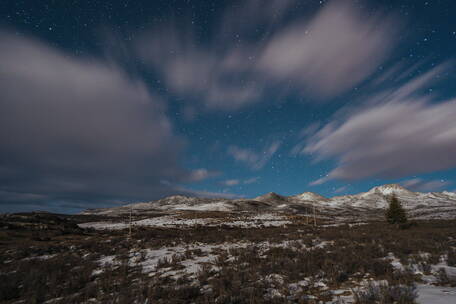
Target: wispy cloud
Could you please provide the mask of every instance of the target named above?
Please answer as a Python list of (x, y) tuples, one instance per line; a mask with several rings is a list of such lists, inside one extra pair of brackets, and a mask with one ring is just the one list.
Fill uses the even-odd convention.
[(309, 185), (310, 186), (317, 186), (323, 184), (329, 180), (330, 179), (328, 175), (325, 176), (310, 182)]
[(264, 167), (272, 157), (277, 151), (281, 145), (281, 141), (275, 141), (266, 147), (261, 151), (255, 151), (251, 149), (246, 148), (242, 148), (233, 145), (228, 148), (228, 154), (233, 157), (236, 161), (246, 163), (252, 170), (258, 170)]
[(222, 185), (227, 186), (234, 186), (239, 184), (240, 182), (240, 180), (236, 179), (229, 179), (231, 180), (226, 180), (221, 182)]
[(335, 193), (340, 193), (344, 192), (348, 190), (348, 186), (342, 186), (334, 190)]
[(234, 186), (242, 184), (247, 185), (255, 183), (259, 180), (259, 177), (251, 177), (253, 178), (245, 179), (246, 180), (238, 179), (231, 179), (220, 182), (220, 184), (229, 187)]
[(411, 190), (416, 191), (426, 192), (440, 190), (445, 187), (451, 185), (451, 182), (442, 180), (425, 180), (418, 178), (413, 178), (415, 179), (411, 179), (401, 182), (402, 185), (407, 188)]
[(393, 16), (378, 13), (370, 16), (347, 1), (331, 1), (310, 21), (306, 20), (294, 23), (275, 34), (266, 46), (260, 57), (259, 68), (277, 81), (293, 81), (303, 86), (307, 92), (322, 98), (331, 97), (357, 85), (375, 71), (376, 67), (384, 61), (391, 50), (397, 38), (399, 23)]
[(324, 100), (346, 91), (368, 78), (380, 64), (384, 62), (395, 45), (400, 23), (394, 16), (383, 13), (373, 14), (360, 8), (349, 1), (332, 1), (325, 5), (313, 16), (302, 16), (298, 18), (285, 18), (292, 10), (297, 1), (276, 0), (270, 1), (248, 0), (237, 6), (228, 7), (222, 17), (219, 25), (212, 29), (212, 34), (205, 43), (200, 43), (200, 38), (190, 25), (180, 29), (173, 23), (155, 26), (153, 30), (138, 35), (136, 46), (138, 54), (149, 67), (160, 75), (172, 94), (199, 101), (209, 110), (234, 110), (260, 101), (266, 93), (271, 94), (270, 87), (280, 94), (286, 94), (290, 91), (304, 93)]
[(213, 177), (220, 175), (220, 172), (214, 171), (210, 171), (204, 168), (199, 168), (201, 169), (196, 169), (191, 171), (188, 180), (190, 182), (196, 182), (200, 181)]
[(299, 152), (315, 155), (317, 159), (327, 159), (333, 157), (340, 159), (338, 166), (325, 177), (313, 183), (322, 183), (330, 179), (343, 179), (348, 180), (365, 178), (373, 176), (387, 178), (397, 178), (456, 167), (456, 136), (456, 100), (452, 99), (436, 103), (433, 95), (425, 91), (434, 81), (449, 70), (452, 65), (448, 63), (434, 68), (393, 88), (367, 97), (364, 106), (346, 111), (340, 116), (335, 115), (334, 119), (307, 140), (305, 147)]
[(247, 179), (243, 181), (243, 184), (252, 184), (257, 182), (260, 178), (261, 177), (254, 177)]

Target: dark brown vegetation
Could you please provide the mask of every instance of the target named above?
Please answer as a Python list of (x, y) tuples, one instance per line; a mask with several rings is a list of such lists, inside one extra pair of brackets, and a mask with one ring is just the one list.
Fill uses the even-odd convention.
[[(1, 217), (0, 222), (0, 303), (12, 303), (23, 299), (25, 303), (40, 303), (55, 298), (54, 303), (81, 303), (89, 300), (101, 303), (144, 303), (148, 298), (148, 303), (312, 303), (318, 300), (331, 300), (334, 296), (328, 291), (315, 287), (316, 282), (324, 282), (331, 289), (355, 288), (361, 279), (372, 278), (389, 282), (388, 287), (370, 287), (366, 290), (357, 292), (358, 303), (373, 303), (366, 300), (370, 297), (403, 297), (402, 304), (413, 303), (413, 283), (421, 278), (406, 270), (395, 270), (386, 258), (390, 252), (405, 265), (419, 265), (425, 273), (430, 271), (430, 264), (437, 264), (441, 256), (447, 255), (449, 265), (456, 264), (456, 221), (422, 221), (410, 229), (400, 230), (383, 222), (373, 222), (363, 226), (313, 227), (300, 223), (286, 227), (246, 229), (224, 227), (185, 229), (167, 229), (139, 228), (134, 230), (131, 238), (127, 240), (125, 231), (100, 231), (80, 229), (74, 224), (82, 219), (75, 217), (65, 217), (47, 214), (37, 216)], [(130, 252), (139, 252), (143, 249), (198, 242), (212, 244), (249, 240), (251, 246), (221, 252), (213, 263), (205, 264), (194, 279), (187, 277), (175, 278), (144, 274), (140, 266), (128, 262)], [(181, 261), (204, 253), (190, 250), (169, 260), (161, 260), (159, 267), (178, 269)], [(102, 267), (97, 263), (101, 256), (117, 255), (117, 264)], [(286, 246), (261, 249), (255, 244), (262, 242), (279, 243), (285, 240), (293, 241)], [(307, 284), (295, 285), (305, 279)], [(317, 246), (324, 241), (325, 247)]]

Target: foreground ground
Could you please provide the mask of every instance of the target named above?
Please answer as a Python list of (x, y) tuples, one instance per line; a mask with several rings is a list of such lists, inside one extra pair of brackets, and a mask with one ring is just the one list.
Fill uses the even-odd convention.
[(128, 220), (85, 216), (65, 216), (40, 213), (0, 216), (0, 302), (6, 303), (258, 303), (456, 303), (456, 220), (419, 221), (403, 229), (378, 221), (359, 223), (334, 223), (329, 220), (318, 220), (316, 228), (306, 217), (271, 214), (258, 214), (251, 216), (221, 212), (183, 212), (176, 215), (158, 216), (146, 219), (136, 218), (130, 236)]

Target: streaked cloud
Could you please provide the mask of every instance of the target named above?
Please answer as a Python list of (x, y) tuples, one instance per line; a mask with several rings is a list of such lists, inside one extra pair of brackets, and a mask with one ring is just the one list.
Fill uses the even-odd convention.
[(222, 180), (221, 185), (228, 186), (234, 186), (239, 184), (240, 182), (240, 180), (236, 179), (231, 179), (227, 180), (223, 181)]
[(259, 177), (253, 177), (244, 180), (240, 179), (231, 179), (225, 180), (220, 182), (221, 185), (229, 187), (233, 186), (242, 185), (247, 185), (255, 183), (259, 180)]
[(439, 102), (435, 102), (435, 97), (426, 90), (435, 81), (439, 79), (453, 66), (450, 62), (438, 66), (391, 89), (369, 96), (362, 107), (343, 112), (306, 140), (306, 145), (299, 153), (314, 155), (317, 160), (335, 158), (339, 160), (337, 167), (326, 176), (312, 183), (319, 184), (331, 179), (353, 180), (370, 177), (395, 178), (447, 169), (456, 167), (456, 136), (456, 100), (452, 99)]
[(446, 187), (452, 184), (450, 183), (452, 182), (441, 180), (424, 180), (420, 178), (414, 178), (402, 182), (401, 184), (406, 188), (410, 190), (415, 191), (425, 192), (441, 190)]
[(350, 89), (364, 80), (386, 59), (396, 41), (400, 24), (394, 17), (383, 13), (378, 13), (369, 15), (348, 1), (331, 1), (309, 21), (305, 20), (292, 24), (275, 34), (267, 44), (260, 57), (259, 68), (277, 81), (282, 82), (292, 81), (302, 86), (305, 91), (321, 98), (329, 98)]
[(277, 151), (281, 145), (281, 141), (273, 141), (270, 145), (266, 146), (263, 150), (259, 151), (255, 151), (252, 149), (246, 148), (242, 148), (234, 145), (228, 147), (228, 154), (233, 157), (236, 161), (245, 163), (249, 167), (254, 170), (258, 170), (264, 167), (269, 161), (272, 157)]
[(213, 177), (220, 175), (220, 173), (215, 171), (210, 171), (204, 168), (199, 168), (201, 169), (196, 169), (191, 171), (190, 174), (189, 179), (188, 177), (189, 182), (196, 182), (200, 181)]
[(141, 34), (136, 42), (136, 48), (140, 57), (154, 72), (158, 73), (172, 94), (199, 102), (208, 110), (219, 110), (232, 111), (260, 101), (271, 94), (271, 87), (276, 94), (282, 95), (294, 92), (305, 93), (321, 100), (327, 100), (354, 87), (370, 76), (380, 64), (384, 62), (396, 44), (400, 23), (394, 15), (383, 13), (373, 14), (360, 8), (349, 1), (332, 1), (325, 5), (313, 16), (302, 16), (298, 18), (285, 18), (292, 10), (297, 1), (267, 1), (251, 0), (243, 1), (241, 5), (228, 7), (221, 19), (220, 24), (212, 29), (212, 34), (204, 44), (190, 24), (183, 29), (175, 24), (158, 25), (146, 33)]
[(259, 181), (260, 177), (253, 177), (248, 179), (247, 179), (243, 181), (243, 184), (252, 184), (258, 182), (258, 179)]
[(327, 181), (329, 180), (329, 176), (327, 175), (325, 176), (320, 178), (309, 183), (309, 186), (317, 186), (323, 184)]
[(334, 191), (334, 193), (340, 193), (344, 192), (348, 190), (348, 186), (343, 186), (336, 188)]

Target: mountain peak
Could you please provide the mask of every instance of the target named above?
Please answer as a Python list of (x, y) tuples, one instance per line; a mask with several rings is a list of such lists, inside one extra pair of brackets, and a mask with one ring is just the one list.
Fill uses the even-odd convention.
[(295, 195), (292, 197), (294, 198), (302, 200), (310, 201), (321, 200), (328, 200), (327, 198), (323, 196), (313, 192), (303, 192), (303, 193)]
[[(109, 215), (109, 216), (128, 215), (132, 210), (137, 214), (145, 215), (165, 211), (191, 210), (196, 211), (269, 211), (286, 211), (301, 212), (303, 205), (313, 204), (335, 214), (343, 214), (339, 212), (345, 208), (349, 212), (356, 212), (356, 208), (362, 208), (362, 210), (372, 210), (385, 209), (388, 205), (388, 197), (393, 193), (397, 195), (406, 210), (420, 210), (420, 217), (427, 218), (456, 217), (456, 208), (451, 209), (454, 215), (448, 214), (448, 206), (456, 206), (456, 192), (414, 193), (397, 184), (387, 184), (381, 186), (377, 186), (366, 192), (352, 195), (338, 196), (330, 198), (326, 198), (316, 193), (306, 192), (292, 196), (283, 196), (276, 193), (270, 192), (252, 199), (238, 199), (234, 200), (226, 199), (204, 198), (176, 195), (149, 202), (138, 203), (105, 209), (86, 210), (83, 214)], [(442, 207), (440, 213), (436, 213), (436, 207)]]
[(256, 200), (260, 201), (273, 200), (282, 200), (286, 199), (282, 196), (274, 192), (270, 192), (263, 195), (259, 196), (253, 199)]
[(456, 192), (444, 191), (443, 190), (442, 194), (453, 197), (456, 197)]
[(373, 188), (366, 193), (370, 193), (368, 194), (376, 193), (384, 195), (389, 195), (399, 193), (410, 193), (412, 192), (398, 184), (386, 184), (384, 185), (378, 186)]
[(191, 198), (190, 196), (180, 195), (174, 195), (166, 197), (166, 199), (186, 199)]

